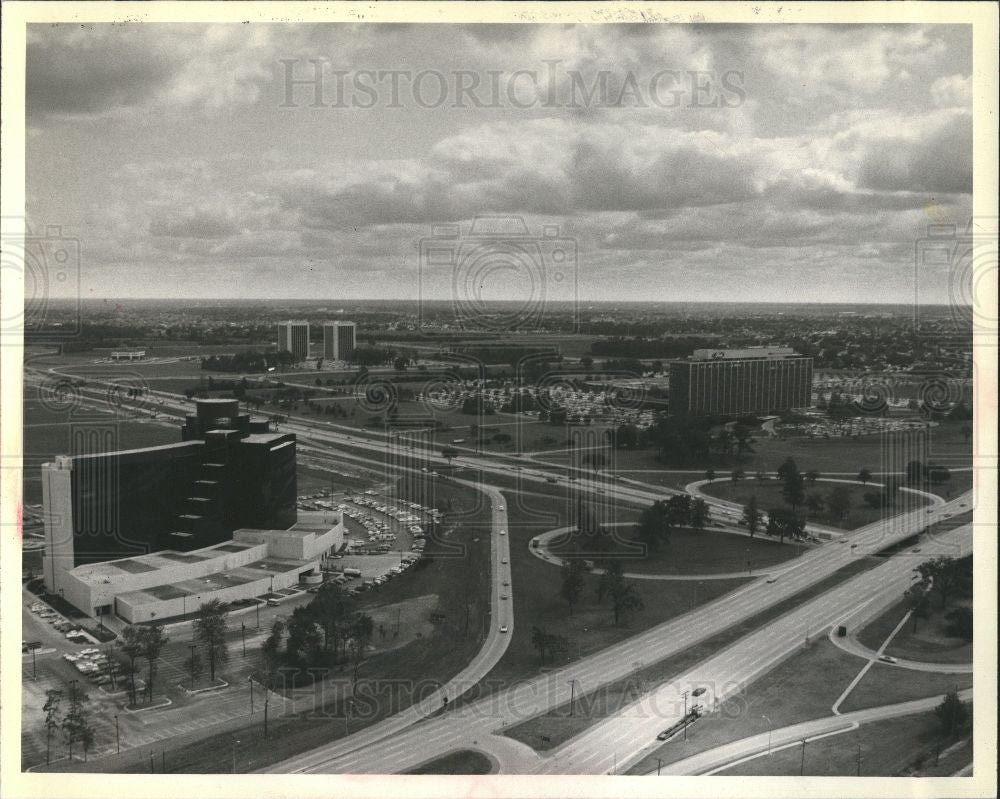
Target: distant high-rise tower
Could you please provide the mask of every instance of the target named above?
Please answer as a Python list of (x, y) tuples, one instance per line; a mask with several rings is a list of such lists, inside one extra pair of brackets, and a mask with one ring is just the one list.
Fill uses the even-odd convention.
[(324, 357), (331, 360), (345, 361), (349, 360), (351, 354), (356, 347), (356, 323), (337, 321), (335, 322), (328, 322), (323, 325), (324, 337)]
[(289, 321), (278, 324), (278, 351), (287, 351), (291, 353), (295, 361), (302, 361), (307, 359), (309, 355), (309, 323), (305, 321)]

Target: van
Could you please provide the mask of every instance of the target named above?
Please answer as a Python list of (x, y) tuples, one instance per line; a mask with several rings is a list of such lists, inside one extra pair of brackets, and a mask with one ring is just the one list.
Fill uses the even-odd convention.
[(273, 599), (268, 599), (266, 603), (268, 607), (278, 607), (280, 604), (277, 600)]

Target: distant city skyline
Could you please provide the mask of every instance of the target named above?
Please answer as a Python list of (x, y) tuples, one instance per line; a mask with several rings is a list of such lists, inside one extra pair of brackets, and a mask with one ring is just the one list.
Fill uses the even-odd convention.
[[(964, 229), (971, 212), (971, 35), (968, 26), (432, 25), (132, 25), (30, 26), (27, 56), (27, 201), (29, 225), (37, 236), (54, 224), (81, 245), (80, 284), (51, 285), (52, 296), (202, 298), (452, 299), (470, 292), (485, 299), (619, 301), (797, 302), (950, 303), (956, 295), (946, 265), (915, 271), (915, 250), (932, 223)], [(535, 238), (548, 226), (577, 250), (561, 267), (530, 251), (528, 259), (544, 278), (534, 284), (509, 253), (457, 276), (450, 267), (421, 261), (421, 244), (438, 224), (457, 226), (462, 237), (483, 214), (519, 216)], [(347, 108), (338, 108), (337, 69), (356, 87), (364, 70), (374, 70), (368, 94), (355, 87)], [(377, 72), (408, 68), (398, 100)], [(313, 107), (317, 83), (308, 84), (316, 58), (322, 60), (322, 107)], [(458, 90), (465, 80), (481, 86), (476, 100)], [(438, 77), (443, 81), (443, 107), (433, 108)], [(606, 84), (606, 96), (571, 104)], [(423, 73), (431, 76), (414, 92), (413, 79)], [(499, 94), (486, 87), (495, 73)]]

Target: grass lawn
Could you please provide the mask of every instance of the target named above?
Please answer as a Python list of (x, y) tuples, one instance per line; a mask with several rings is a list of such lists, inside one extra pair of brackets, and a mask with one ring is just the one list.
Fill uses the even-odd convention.
[[(912, 700), (929, 696), (942, 695), (950, 691), (963, 690), (972, 686), (973, 678), (971, 674), (954, 674), (927, 672), (908, 670), (886, 664), (876, 662), (839, 708), (843, 712), (847, 712)], [(855, 658), (859, 669), (864, 662)]]
[[(878, 520), (883, 517), (882, 509), (873, 509), (864, 503), (863, 497), (865, 493), (879, 490), (878, 486), (849, 483), (834, 483), (820, 480), (810, 487), (807, 482), (805, 489), (806, 495), (817, 493), (825, 498), (837, 487), (846, 488), (850, 496), (850, 509), (842, 520), (835, 519), (826, 508), (816, 514), (810, 514), (803, 506), (797, 510), (809, 520), (820, 524), (848, 529), (854, 529)], [(701, 486), (701, 491), (707, 495), (745, 505), (749, 502), (751, 496), (756, 496), (758, 508), (764, 511), (775, 507), (790, 508), (782, 498), (782, 484), (774, 478), (759, 482), (755, 479), (749, 479), (734, 483), (726, 478)], [(901, 491), (899, 505), (889, 510), (891, 515), (927, 505), (928, 501), (923, 497)]]
[[(936, 597), (932, 597), (933, 609), (929, 619), (911, 619), (895, 637), (887, 649), (885, 654), (912, 660), (939, 663), (972, 663), (972, 643), (947, 635), (945, 613), (951, 609), (967, 602), (952, 600), (947, 610), (941, 611)], [(900, 621), (910, 607), (908, 601), (904, 600), (897, 603), (869, 623), (859, 634), (859, 641), (873, 649), (877, 649)]]
[(453, 775), (472, 774), (490, 774), (493, 769), (493, 764), (486, 756), (479, 752), (468, 750), (460, 750), (443, 756), (404, 773), (411, 774), (449, 774)]
[[(748, 560), (753, 571), (787, 561), (799, 554), (796, 545), (758, 537), (753, 538), (716, 531), (679, 528), (672, 531), (668, 542), (657, 549), (638, 553), (641, 542), (632, 542), (628, 548), (622, 545), (607, 555), (613, 557), (620, 552), (626, 572), (657, 574), (704, 574), (738, 572), (748, 572)], [(555, 555), (572, 552), (572, 538), (560, 548), (549, 547)], [(618, 528), (618, 534), (631, 540), (635, 527)]]
[[(949, 742), (941, 740), (938, 721), (932, 711), (866, 724), (858, 730), (809, 742), (806, 746), (804, 760), (801, 746), (797, 745), (746, 762), (719, 773), (720, 776), (798, 776), (801, 770), (805, 776), (946, 776), (960, 769), (972, 760), (972, 739), (940, 756), (939, 761), (935, 756), (937, 748), (949, 749)], [(860, 748), (860, 774), (859, 769), (859, 744)]]

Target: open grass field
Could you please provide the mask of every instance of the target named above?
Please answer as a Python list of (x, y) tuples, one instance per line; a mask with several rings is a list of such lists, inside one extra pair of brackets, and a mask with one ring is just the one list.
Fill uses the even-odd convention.
[[(948, 635), (946, 629), (948, 622), (935, 597), (932, 601), (932, 611), (929, 619), (911, 619), (893, 639), (886, 651), (890, 655), (911, 660), (938, 663), (972, 663), (972, 643)], [(877, 649), (909, 609), (909, 603), (904, 600), (894, 605), (864, 627), (857, 638), (866, 646)], [(949, 604), (948, 610), (969, 602), (953, 599)]]
[[(818, 494), (826, 499), (837, 486), (849, 491), (850, 507), (843, 519), (836, 519), (826, 506), (816, 514), (809, 513), (805, 507), (800, 506), (797, 511), (810, 522), (847, 529), (855, 529), (883, 518), (885, 512), (880, 508), (872, 508), (865, 504), (863, 497), (865, 493), (880, 491), (879, 485), (871, 484), (866, 486), (859, 483), (841, 483), (819, 480), (814, 485), (805, 484), (805, 495)], [(756, 479), (746, 479), (737, 483), (727, 480), (718, 480), (700, 487), (701, 492), (710, 496), (744, 505), (755, 495), (758, 508), (764, 511), (776, 507), (790, 509), (782, 496), (782, 485), (777, 479), (768, 479), (760, 483)], [(930, 504), (925, 497), (907, 492), (899, 492), (899, 506), (889, 510), (888, 516)]]
[(972, 744), (971, 739), (936, 758), (938, 748), (947, 749), (950, 743), (942, 741), (938, 721), (932, 711), (909, 716), (866, 724), (854, 731), (809, 742), (803, 755), (802, 746), (795, 746), (762, 756), (720, 772), (720, 776), (820, 776), (948, 776), (972, 761)]
[(410, 774), (449, 774), (453, 775), (472, 774), (487, 774), (492, 772), (494, 764), (482, 753), (470, 750), (463, 750), (450, 753), (405, 773)]
[[(622, 543), (608, 553), (607, 557), (621, 557), (626, 572), (649, 574), (723, 574), (733, 572), (755, 574), (760, 570), (786, 561), (798, 555), (799, 549), (796, 545), (760, 537), (753, 538), (719, 531), (678, 528), (671, 532), (669, 542), (654, 550), (645, 547), (639, 542), (632, 541), (635, 527), (624, 527), (615, 531), (623, 539)], [(549, 547), (555, 555), (572, 553), (571, 538), (560, 547)]]

